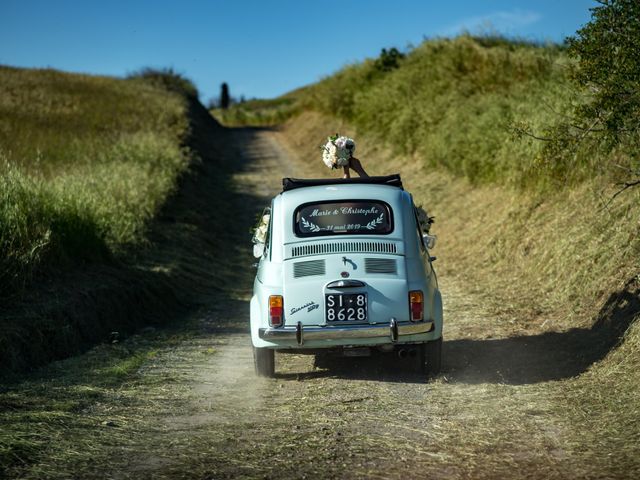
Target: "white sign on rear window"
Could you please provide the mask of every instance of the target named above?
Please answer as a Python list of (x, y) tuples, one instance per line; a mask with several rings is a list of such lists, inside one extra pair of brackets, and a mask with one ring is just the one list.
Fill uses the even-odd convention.
[(389, 206), (385, 202), (363, 200), (361, 201), (348, 201), (313, 203), (303, 205), (296, 210), (295, 217), (295, 226), (296, 234), (300, 236), (314, 236), (344, 234), (389, 234), (393, 228), (391, 213)]

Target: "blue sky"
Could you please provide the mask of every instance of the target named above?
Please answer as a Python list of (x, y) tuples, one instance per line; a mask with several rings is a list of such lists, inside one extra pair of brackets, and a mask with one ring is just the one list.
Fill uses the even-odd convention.
[(316, 81), (350, 63), (378, 55), (381, 48), (394, 46), (401, 49), (418, 44), (426, 37), (455, 35), (464, 30), (475, 32), (492, 29), (507, 35), (540, 41), (561, 41), (589, 21), (594, 0), (421, 0), (227, 0), (139, 1), (0, 0), (0, 64), (25, 67), (50, 67), (68, 71), (123, 76), (142, 67), (171, 67), (195, 81), (203, 101), (218, 95), (220, 83), (227, 81), (233, 96), (269, 98)]

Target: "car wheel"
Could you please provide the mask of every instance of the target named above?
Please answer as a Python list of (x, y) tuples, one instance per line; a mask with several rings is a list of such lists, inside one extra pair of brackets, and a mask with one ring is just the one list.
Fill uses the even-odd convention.
[(428, 342), (424, 344), (425, 350), (426, 369), (425, 373), (426, 373), (431, 377), (435, 376), (439, 374), (441, 369), (442, 345), (442, 336), (438, 339), (433, 341)]
[(329, 368), (332, 362), (331, 361), (332, 359), (329, 354), (325, 353), (319, 353), (315, 355), (314, 362), (314, 368), (322, 369)]
[(255, 371), (258, 376), (267, 377), (273, 377), (275, 373), (275, 353), (273, 349), (265, 348), (259, 348), (253, 347), (253, 351)]

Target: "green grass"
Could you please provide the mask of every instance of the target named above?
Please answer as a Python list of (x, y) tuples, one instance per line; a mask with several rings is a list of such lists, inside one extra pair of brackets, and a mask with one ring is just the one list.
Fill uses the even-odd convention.
[(262, 127), (278, 125), (290, 118), (299, 111), (299, 107), (297, 99), (293, 96), (284, 96), (274, 99), (257, 99), (231, 105), (228, 109), (213, 109), (211, 112), (220, 123), (228, 127), (245, 126), (251, 126)]
[(351, 66), (327, 78), (308, 90), (307, 103), (323, 112), (343, 118), (400, 154), (418, 154), (429, 167), (441, 167), (477, 182), (494, 182), (520, 184), (540, 181), (540, 170), (536, 164), (541, 143), (514, 141), (508, 130), (514, 122), (527, 122), (534, 130), (558, 119), (553, 112), (565, 113), (568, 100), (568, 86), (562, 65), (567, 62), (561, 48), (495, 39), (486, 39), (463, 36), (458, 38), (426, 41), (410, 52), (397, 69), (382, 73), (371, 60)]
[(173, 381), (169, 375), (143, 381), (139, 372), (142, 367), (152, 367), (160, 348), (173, 348), (186, 336), (180, 332), (170, 331), (160, 334), (137, 335), (122, 343), (98, 346), (83, 356), (52, 364), (36, 374), (22, 378), (21, 382), (6, 389), (0, 389), (0, 477), (35, 462), (43, 456), (51, 455), (57, 462), (70, 465), (68, 470), (62, 472), (43, 464), (33, 475), (38, 478), (61, 477), (72, 474), (74, 462), (87, 456), (94, 461), (104, 456), (94, 447), (96, 437), (106, 437), (108, 444), (127, 435), (121, 429), (130, 419), (98, 412), (100, 405), (116, 402), (120, 405), (135, 405), (140, 402), (130, 394), (130, 390), (150, 388), (156, 381), (163, 389)]
[(62, 73), (51, 70), (28, 70), (0, 66), (0, 286), (1, 298), (18, 294), (45, 270), (88, 261), (103, 261), (118, 254), (127, 248), (144, 244), (146, 226), (175, 187), (178, 176), (188, 166), (189, 154), (181, 145), (188, 129), (185, 95), (162, 88), (148, 78), (148, 70), (127, 80)]
[(113, 381), (126, 378), (137, 371), (142, 365), (156, 357), (158, 351), (154, 350), (150, 350), (148, 351), (138, 352), (128, 357), (116, 362), (101, 370), (100, 375), (107, 379), (114, 379), (110, 381)]

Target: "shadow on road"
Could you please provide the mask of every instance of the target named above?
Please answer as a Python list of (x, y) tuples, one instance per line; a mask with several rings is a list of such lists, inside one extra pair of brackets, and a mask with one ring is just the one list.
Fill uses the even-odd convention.
[[(541, 334), (500, 339), (464, 339), (445, 341), (443, 347), (443, 368), (442, 375), (448, 382), (469, 384), (492, 383), (518, 385), (565, 379), (579, 375), (605, 356), (618, 345), (625, 332), (640, 312), (640, 282), (634, 277), (619, 291), (611, 295), (600, 311), (592, 328), (574, 329), (564, 332), (546, 332)], [(360, 358), (334, 356), (320, 357), (316, 363), (317, 368), (307, 371), (277, 374), (277, 378), (296, 381), (320, 378), (339, 378), (349, 380), (368, 380), (398, 383), (425, 383), (426, 377), (413, 372), (413, 358), (400, 359), (390, 354)]]
[[(416, 373), (414, 358), (399, 359), (395, 354), (375, 354), (371, 356), (354, 358), (337, 355), (333, 356), (325, 355), (316, 358), (314, 369), (309, 371), (297, 372), (277, 373), (276, 378), (287, 380), (307, 380), (321, 378), (336, 378), (348, 380), (357, 380), (378, 381), (394, 383), (425, 383), (427, 379), (425, 375)], [(283, 356), (288, 354), (279, 354)]]
[(614, 348), (618, 345), (625, 332), (640, 312), (640, 281), (634, 277), (619, 291), (611, 295), (600, 311), (592, 328), (572, 329), (565, 332), (548, 332), (537, 335), (497, 339), (478, 340), (468, 339), (445, 341), (443, 351), (445, 366), (445, 374), (452, 382), (467, 383), (489, 383), (526, 384), (570, 378), (585, 372), (591, 365), (602, 359)]

